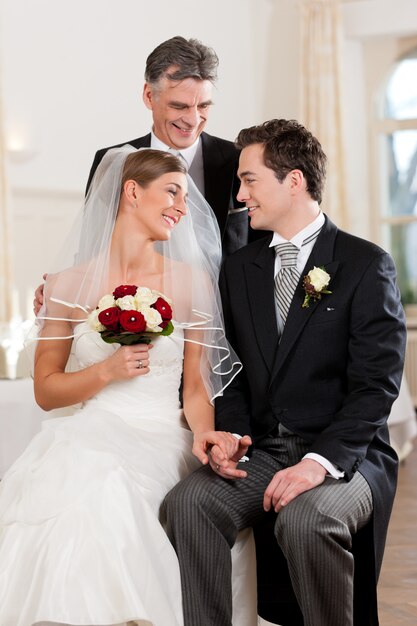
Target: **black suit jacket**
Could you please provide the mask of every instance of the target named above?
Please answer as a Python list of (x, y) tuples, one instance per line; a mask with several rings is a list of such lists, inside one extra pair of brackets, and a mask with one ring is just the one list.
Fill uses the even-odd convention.
[[(236, 201), (239, 183), (236, 174), (238, 161), (240, 152), (232, 142), (204, 133), (201, 134), (203, 157), (205, 196), (216, 216), (222, 235), (225, 231), (231, 199), (232, 197), (235, 206), (243, 206)], [(107, 150), (128, 144), (136, 148), (150, 147), (151, 139), (150, 132), (148, 135), (97, 151), (90, 172), (87, 185), (88, 189), (96, 169)]]
[[(274, 297), (274, 248), (269, 248), (270, 236), (257, 241), (238, 251), (225, 261), (221, 277), (221, 288), (226, 326), (229, 339), (243, 363), (243, 370), (216, 402), (216, 425), (218, 429), (252, 435), (255, 442), (280, 422), (310, 443), (310, 451), (322, 455), (344, 471), (346, 480), (350, 480), (356, 471), (360, 471), (371, 486), (374, 504), (373, 536), (368, 549), (374, 547), (374, 576), (367, 584), (376, 585), (382, 559), (388, 522), (396, 486), (397, 456), (389, 444), (387, 421), (393, 401), (398, 395), (402, 372), (406, 339), (404, 315), (396, 282), (395, 268), (390, 256), (373, 244), (341, 231), (327, 218), (305, 267), (304, 275), (315, 266), (324, 267), (331, 277), (329, 288), (331, 293), (303, 308), (304, 292), (301, 279), (294, 295), (280, 343), (278, 339)], [(375, 598), (375, 588), (370, 597)]]

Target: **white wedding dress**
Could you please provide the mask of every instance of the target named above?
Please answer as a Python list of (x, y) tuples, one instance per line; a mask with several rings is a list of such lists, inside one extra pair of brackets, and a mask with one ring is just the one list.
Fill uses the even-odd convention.
[[(160, 505), (165, 495), (176, 483), (200, 464), (191, 454), (192, 435), (185, 425), (178, 398), (182, 366), (183, 344), (180, 331), (176, 329), (171, 336), (156, 338), (151, 354), (151, 371), (145, 376), (109, 385), (71, 416), (46, 420), (42, 430), (6, 474), (0, 485), (0, 626), (32, 626), (64, 624), (90, 626), (137, 624), (141, 626), (178, 626), (182, 624), (180, 576), (177, 558), (159, 520)], [(234, 607), (233, 626), (254, 626), (256, 622), (256, 602), (253, 540), (251, 534), (242, 532), (233, 550)], [(98, 333), (89, 331), (84, 322), (77, 327), (73, 347), (76, 358), (83, 367), (102, 360), (119, 346), (104, 343)]]

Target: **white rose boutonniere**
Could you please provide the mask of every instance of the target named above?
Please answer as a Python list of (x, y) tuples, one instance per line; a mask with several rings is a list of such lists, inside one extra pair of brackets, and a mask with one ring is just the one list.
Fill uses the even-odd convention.
[(331, 277), (323, 268), (314, 267), (303, 279), (303, 287), (306, 293), (302, 306), (304, 308), (309, 307), (310, 299), (316, 300), (320, 300), (323, 294), (328, 294), (333, 293), (327, 289), (326, 289), (330, 282)]

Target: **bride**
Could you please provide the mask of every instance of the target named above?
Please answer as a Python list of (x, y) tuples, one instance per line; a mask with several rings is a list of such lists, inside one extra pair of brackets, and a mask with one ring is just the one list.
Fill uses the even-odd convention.
[[(125, 147), (108, 151), (98, 169), (81, 213), (60, 255), (60, 264), (46, 281), (43, 306), (29, 342), (34, 352), (34, 384), (36, 401), (46, 410), (81, 404), (73, 415), (45, 421), (42, 429), (0, 482), (0, 626), (70, 625), (75, 626), (182, 626), (180, 575), (176, 555), (165, 534), (159, 509), (164, 496), (178, 481), (211, 456), (216, 464), (240, 443), (230, 433), (207, 434), (214, 429), (213, 402), (241, 367), (224, 336), (217, 284), (221, 251), (217, 225), (209, 207), (190, 181), (180, 160), (169, 153)], [(154, 333), (151, 345), (107, 343), (101, 334), (104, 328), (97, 316), (116, 287), (129, 285), (152, 290), (172, 306), (172, 334)], [(234, 626), (251, 626), (256, 623), (253, 570), (253, 548), (250, 536), (242, 536), (234, 548)]]

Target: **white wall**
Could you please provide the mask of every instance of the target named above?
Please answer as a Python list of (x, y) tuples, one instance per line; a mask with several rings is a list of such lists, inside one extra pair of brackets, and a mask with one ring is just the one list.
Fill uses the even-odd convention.
[[(67, 223), (80, 204), (91, 161), (96, 149), (143, 135), (149, 130), (151, 117), (141, 100), (145, 60), (150, 51), (160, 42), (174, 35), (193, 36), (214, 47), (220, 57), (219, 78), (214, 107), (207, 128), (211, 132), (233, 140), (241, 128), (274, 117), (298, 118), (299, 72), (299, 0), (137, 0), (35, 0), (0, 0), (0, 46), (3, 69), (3, 94), (9, 143), (19, 141), (32, 153), (27, 160), (13, 158), (9, 165), (15, 221), (15, 264), (22, 300), (26, 302), (26, 289), (41, 280), (40, 268), (47, 270)], [(377, 38), (417, 33), (416, 0), (347, 0), (343, 4), (345, 122), (348, 202), (352, 232), (371, 237), (368, 138), (369, 119), (366, 90), (365, 43)], [(62, 220), (56, 220), (55, 234), (41, 235), (42, 225), (55, 207)]]
[(216, 50), (220, 58), (219, 81), (215, 96), (216, 104), (207, 130), (233, 140), (241, 127), (255, 123), (262, 119), (264, 67), (262, 61), (267, 42), (258, 32), (264, 32), (273, 4), (270, 0), (212, 0), (205, 2), (190, 0), (118, 0), (74, 0), (67, 2), (60, 0), (3, 0), (2, 34), (6, 125), (9, 141), (20, 141), (36, 154), (26, 162), (10, 162), (10, 174), (13, 187), (80, 190), (84, 187), (95, 149), (137, 137), (149, 131), (151, 117), (141, 100), (144, 67), (147, 55), (161, 41), (178, 34), (196, 37)]
[(196, 0), (118, 0), (73, 0), (69, 3), (62, 0), (2, 0), (0, 7), (0, 46), (3, 69), (3, 96), (8, 144), (24, 148), (23, 153), (11, 155), (9, 166), (14, 222), (14, 265), (22, 312), (27, 313), (28, 292), (41, 281), (42, 272), (47, 270), (58, 249), (68, 223), (81, 204), (86, 181), (94, 154), (97, 149), (134, 138), (150, 132), (151, 115), (142, 102), (143, 73), (147, 56), (159, 43), (175, 35), (198, 38), (215, 49), (220, 59), (219, 80), (214, 97), (215, 103), (207, 129), (210, 133), (234, 140), (240, 129), (264, 119), (264, 98), (267, 64), (268, 39), (266, 35), (275, 3), (271, 0), (211, 0), (207, 2)]
[(415, 0), (342, 0), (344, 4), (343, 11), (346, 37), (351, 38), (359, 38), (378, 37), (386, 35), (409, 35), (415, 33), (417, 24), (417, 17), (416, 4)]

